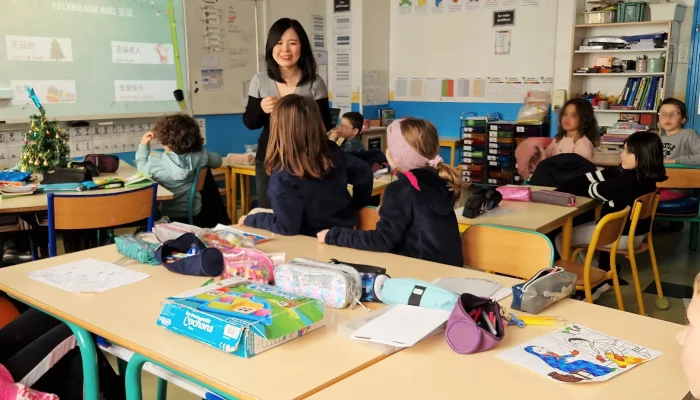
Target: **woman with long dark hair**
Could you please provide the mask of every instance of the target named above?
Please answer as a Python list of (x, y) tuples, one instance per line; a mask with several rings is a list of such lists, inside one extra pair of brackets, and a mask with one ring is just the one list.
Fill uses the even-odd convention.
[(251, 80), (248, 102), (243, 117), (244, 124), (251, 130), (263, 128), (259, 139), (256, 160), (256, 182), (259, 207), (270, 208), (271, 204), (267, 192), (269, 177), (265, 170), (264, 162), (270, 134), (270, 114), (279, 99), (290, 94), (294, 94), (311, 97), (317, 102), (326, 131), (332, 129), (331, 122), (327, 86), (321, 77), (316, 74), (317, 66), (307, 34), (299, 22), (288, 18), (282, 18), (275, 22), (269, 30), (265, 52), (266, 71), (257, 73)]

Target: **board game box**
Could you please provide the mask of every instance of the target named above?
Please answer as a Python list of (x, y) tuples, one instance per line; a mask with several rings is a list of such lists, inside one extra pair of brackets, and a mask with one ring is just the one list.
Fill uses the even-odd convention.
[(168, 298), (164, 302), (157, 324), (179, 334), (187, 336), (210, 346), (241, 357), (248, 358), (319, 328), (325, 324), (323, 303), (319, 300), (309, 298), (286, 292), (274, 286), (252, 282), (238, 277), (234, 277)]

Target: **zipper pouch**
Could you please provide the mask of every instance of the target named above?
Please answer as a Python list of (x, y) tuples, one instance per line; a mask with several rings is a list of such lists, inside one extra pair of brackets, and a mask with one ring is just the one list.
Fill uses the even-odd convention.
[(224, 257), (220, 250), (213, 248), (207, 248), (205, 244), (192, 233), (187, 233), (174, 240), (166, 241), (155, 253), (157, 259), (169, 271), (185, 275), (217, 277), (221, 275), (224, 271)]
[(289, 263), (280, 265), (275, 268), (275, 283), (281, 290), (316, 299), (323, 301), (326, 306), (334, 308), (344, 308), (349, 306), (353, 308), (356, 303), (360, 303), (362, 292), (362, 280), (359, 272), (353, 267), (342, 264), (333, 264), (305, 258), (296, 258)]
[(402, 304), (451, 311), (454, 307), (458, 299), (458, 295), (429, 282), (407, 278), (392, 278), (385, 281), (380, 294), (382, 302), (386, 304)]
[(532, 192), (531, 201), (534, 202), (549, 204), (568, 207), (576, 207), (576, 196), (572, 194), (548, 190), (540, 190)]
[(331, 259), (331, 264), (341, 264), (350, 266), (356, 269), (360, 273), (362, 284), (362, 289), (361, 302), (381, 302), (381, 290), (386, 280), (390, 278), (386, 273), (386, 268), (378, 267), (369, 265), (348, 263), (340, 261), (336, 259)]
[(509, 186), (502, 186), (495, 189), (503, 196), (503, 200), (513, 201), (530, 202), (532, 193), (530, 188), (521, 186), (507, 185)]
[(489, 350), (498, 344), (504, 338), (505, 332), (502, 310), (499, 304), (492, 299), (475, 296), (465, 292), (459, 298), (448, 320), (445, 331), (446, 342), (456, 352), (460, 354), (471, 354)]
[(547, 307), (564, 298), (569, 297), (575, 289), (577, 279), (577, 275), (566, 271), (560, 267), (547, 268), (540, 271), (527, 281), (512, 287), (513, 297), (511, 308), (533, 314), (537, 314)]
[(123, 255), (144, 264), (159, 265), (160, 261), (156, 257), (155, 253), (160, 246), (160, 244), (150, 243), (138, 238), (133, 235), (129, 234), (116, 237), (114, 239), (118, 252)]

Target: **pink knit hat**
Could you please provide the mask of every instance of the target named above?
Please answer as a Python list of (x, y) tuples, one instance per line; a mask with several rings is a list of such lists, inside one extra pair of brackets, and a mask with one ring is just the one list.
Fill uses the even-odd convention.
[(444, 161), (439, 154), (434, 159), (428, 159), (417, 152), (406, 140), (401, 130), (401, 120), (394, 120), (387, 128), (388, 148), (391, 158), (399, 169), (406, 171), (427, 166), (436, 168)]

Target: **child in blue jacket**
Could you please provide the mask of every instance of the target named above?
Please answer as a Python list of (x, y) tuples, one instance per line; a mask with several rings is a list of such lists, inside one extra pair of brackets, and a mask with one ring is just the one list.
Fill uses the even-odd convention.
[[(143, 136), (136, 154), (136, 162), (138, 171), (145, 173), (174, 194), (174, 199), (162, 202), (161, 214), (176, 220), (188, 220), (189, 193), (195, 178), (196, 167), (219, 168), (222, 164), (222, 159), (220, 155), (203, 149), (204, 142), (197, 121), (188, 115), (176, 114), (161, 118), (156, 124), (153, 132), (148, 132)], [(150, 142), (154, 139), (158, 139), (165, 149), (165, 153), (157, 152), (151, 153)], [(201, 195), (196, 193), (192, 210), (195, 217), (201, 212)]]
[[(265, 169), (270, 176), (268, 194), (274, 213), (258, 213), (242, 217), (238, 224), (267, 230), (278, 234), (315, 236), (320, 231), (335, 226), (351, 228), (356, 225), (358, 210), (367, 205), (372, 192), (373, 178), (369, 165), (343, 151), (328, 139), (318, 107), (312, 98), (291, 94), (279, 100), (272, 113), (270, 123), (270, 139), (265, 158)], [(353, 185), (353, 195), (348, 192), (348, 185)]]

